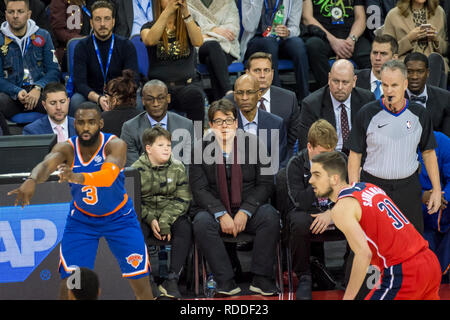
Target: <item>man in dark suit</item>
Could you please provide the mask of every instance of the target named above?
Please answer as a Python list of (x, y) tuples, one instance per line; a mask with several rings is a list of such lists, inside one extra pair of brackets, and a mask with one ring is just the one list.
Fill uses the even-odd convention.
[[(285, 166), (287, 162), (286, 137), (286, 130), (282, 118), (258, 108), (257, 104), (261, 97), (261, 92), (259, 88), (259, 84), (256, 78), (248, 74), (244, 74), (236, 80), (234, 90), (234, 98), (239, 111), (238, 114), (238, 124), (240, 128), (247, 132), (257, 135), (262, 141), (266, 143), (268, 154), (272, 159), (271, 163), (278, 168)], [(278, 132), (278, 140), (273, 146), (272, 141), (272, 136)], [(277, 150), (279, 155), (278, 161), (274, 161)], [(267, 134), (265, 140), (262, 135), (263, 132)]]
[(390, 60), (398, 58), (398, 43), (396, 39), (389, 35), (379, 35), (381, 36), (376, 36), (372, 44), (372, 47), (370, 55), (371, 65), (371, 69), (363, 69), (356, 72), (357, 77), (356, 86), (373, 92), (377, 101), (383, 94), (383, 89), (381, 83), (381, 68), (384, 63)]
[(450, 92), (441, 88), (429, 85), (426, 84), (429, 75), (428, 58), (423, 54), (418, 52), (414, 52), (407, 55), (404, 61), (407, 68), (408, 89), (406, 90), (405, 97), (406, 98), (413, 102), (419, 103), (427, 109), (432, 119), (434, 131), (438, 131), (443, 133), (450, 137)]
[(112, 0), (116, 8), (116, 23), (114, 32), (119, 35), (128, 38), (133, 35), (140, 34), (140, 32), (142, 25), (153, 20), (152, 1), (150, 0), (129, 0), (125, 1), (121, 0)]
[(126, 166), (133, 164), (145, 150), (142, 141), (142, 136), (145, 129), (150, 128), (156, 125), (160, 125), (172, 134), (172, 150), (174, 157), (180, 160), (185, 164), (189, 163), (190, 155), (185, 153), (190, 150), (191, 145), (194, 140), (194, 130), (192, 121), (173, 112), (167, 111), (171, 98), (166, 85), (162, 81), (156, 80), (151, 80), (145, 84), (141, 92), (143, 104), (146, 111), (131, 119), (124, 123), (122, 127), (121, 139), (127, 143), (127, 161)]
[[(221, 99), (212, 104), (208, 112), (209, 123), (212, 132), (195, 144), (189, 178), (194, 202), (192, 210), (194, 235), (200, 250), (204, 255), (217, 283), (216, 294), (228, 296), (238, 294), (241, 290), (234, 280), (235, 275), (228, 255), (222, 237), (235, 237), (242, 232), (254, 235), (251, 270), (253, 277), (250, 287), (250, 291), (264, 295), (273, 295), (278, 292), (273, 277), (273, 267), (275, 260), (277, 243), (280, 235), (280, 219), (278, 213), (268, 202), (273, 190), (274, 177), (267, 165), (265, 165), (257, 152), (251, 152), (254, 146), (264, 147), (255, 135), (247, 135), (238, 129), (237, 119), (238, 111), (228, 99)], [(197, 161), (199, 154), (201, 161)]]
[[(299, 118), (300, 110), (297, 98), (295, 93), (280, 87), (272, 85), (274, 73), (271, 54), (263, 52), (256, 52), (250, 56), (246, 63), (246, 73), (253, 75), (258, 80), (261, 91), (261, 97), (258, 103), (259, 108), (282, 118), (287, 132), (287, 146), (288, 158), (292, 155), (294, 146), (297, 140), (299, 133)], [(233, 93), (225, 97), (234, 102)]]
[(358, 110), (367, 103), (375, 99), (374, 95), (370, 91), (355, 87), (356, 77), (354, 74), (354, 68), (351, 62), (344, 59), (336, 61), (333, 65), (329, 74), (328, 85), (319, 89), (303, 100), (300, 117), (300, 126), (299, 151), (307, 146), (307, 135), (312, 123), (321, 118), (325, 119), (333, 125), (336, 129), (338, 136), (337, 150), (342, 151), (348, 155), (348, 137), (351, 129), (352, 123)]
[(69, 105), (70, 99), (67, 94), (65, 86), (63, 84), (54, 82), (46, 85), (42, 94), (42, 104), (47, 113), (47, 115), (25, 126), (23, 130), (23, 135), (46, 134), (57, 134), (58, 142), (62, 142), (66, 140), (70, 137), (76, 135), (76, 132), (74, 126), (74, 119), (68, 116)]

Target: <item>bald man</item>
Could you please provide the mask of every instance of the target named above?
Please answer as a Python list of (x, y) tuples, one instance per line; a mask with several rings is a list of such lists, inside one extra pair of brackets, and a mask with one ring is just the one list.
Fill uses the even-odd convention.
[(302, 101), (302, 105), (300, 119), (299, 150), (305, 148), (307, 143), (307, 134), (310, 127), (315, 121), (322, 118), (325, 119), (335, 127), (338, 135), (338, 142), (335, 150), (342, 151), (348, 155), (348, 139), (353, 121), (357, 112), (362, 106), (371, 101), (375, 100), (374, 94), (370, 91), (356, 87), (356, 83), (357, 77), (354, 72), (354, 68), (351, 62), (344, 59), (336, 61), (333, 65), (328, 76), (328, 84), (311, 94)]
[[(276, 115), (268, 112), (256, 106), (261, 98), (261, 92), (259, 82), (255, 77), (249, 74), (244, 74), (236, 80), (234, 88), (234, 97), (235, 103), (238, 108), (238, 127), (247, 132), (257, 135), (264, 142), (266, 142), (267, 150), (272, 159), (272, 165), (276, 165), (278, 168), (283, 167), (287, 164), (288, 159), (287, 146), (287, 131), (283, 119)], [(272, 136), (277, 143), (272, 146)], [(278, 152), (278, 157), (273, 152)], [(278, 139), (276, 140), (276, 135), (278, 135)]]

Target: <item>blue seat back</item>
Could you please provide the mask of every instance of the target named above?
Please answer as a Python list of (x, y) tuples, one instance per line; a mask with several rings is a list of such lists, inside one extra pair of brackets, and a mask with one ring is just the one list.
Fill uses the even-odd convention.
[(77, 38), (72, 38), (72, 39), (68, 41), (66, 48), (67, 60), (67, 65), (69, 76), (69, 78), (66, 84), (66, 89), (69, 96), (70, 97), (72, 96), (74, 92), (73, 77), (73, 69), (74, 59), (75, 49), (77, 45), (81, 40), (85, 38), (86, 37), (79, 37)]
[(143, 42), (142, 42), (139, 34), (137, 34), (130, 37), (130, 41), (132, 42), (136, 49), (138, 63), (138, 67), (139, 71), (143, 76), (147, 77), (148, 73), (149, 65), (149, 61), (148, 52), (146, 47)]

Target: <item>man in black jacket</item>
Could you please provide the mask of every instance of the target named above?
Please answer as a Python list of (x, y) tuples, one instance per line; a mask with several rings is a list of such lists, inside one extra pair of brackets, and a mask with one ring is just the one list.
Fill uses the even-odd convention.
[(309, 182), (311, 176), (310, 167), (310, 160), (319, 153), (333, 151), (337, 143), (337, 134), (333, 126), (327, 120), (321, 119), (313, 123), (308, 133), (308, 139), (307, 148), (302, 150), (290, 160), (285, 170), (281, 171), (277, 176), (276, 192), (277, 206), (285, 217), (285, 223), (289, 245), (292, 255), (293, 269), (299, 280), (296, 296), (296, 300), (312, 300), (312, 281), (310, 264), (311, 248), (310, 238), (312, 234), (322, 234), (331, 222), (329, 209), (332, 205), (327, 198), (316, 198), (314, 191)]
[(236, 285), (232, 266), (221, 236), (234, 237), (243, 232), (254, 235), (251, 271), (254, 277), (249, 289), (253, 292), (264, 295), (275, 295), (277, 291), (273, 277), (273, 266), (275, 261), (277, 244), (280, 233), (280, 220), (278, 212), (268, 202), (273, 190), (273, 174), (268, 166), (262, 164), (260, 154), (265, 152), (265, 144), (259, 142), (254, 134), (245, 134), (242, 130), (238, 130), (237, 111), (233, 104), (228, 99), (222, 99), (213, 103), (208, 112), (209, 122), (212, 132), (196, 143), (193, 151), (189, 177), (194, 203), (192, 210), (194, 235), (200, 250), (206, 258), (217, 284), (216, 294), (231, 296), (238, 293), (242, 290)]

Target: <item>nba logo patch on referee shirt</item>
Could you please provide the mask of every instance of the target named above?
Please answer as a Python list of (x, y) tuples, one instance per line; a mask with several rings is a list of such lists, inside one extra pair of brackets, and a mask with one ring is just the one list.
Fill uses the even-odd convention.
[(407, 119), (406, 124), (407, 129), (411, 129), (412, 125), (411, 126), (411, 122), (412, 121), (408, 120)]
[(138, 254), (134, 253), (135, 254), (132, 254), (127, 257), (126, 258), (127, 263), (134, 267), (136, 270), (140, 264), (143, 260), (143, 255)]

